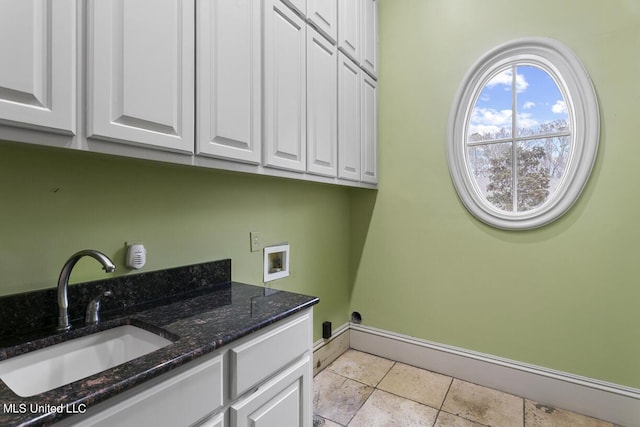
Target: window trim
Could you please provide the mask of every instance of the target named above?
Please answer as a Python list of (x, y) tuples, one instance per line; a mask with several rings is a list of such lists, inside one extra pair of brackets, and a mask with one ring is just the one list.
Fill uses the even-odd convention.
[[(450, 114), (447, 141), (447, 154), (451, 179), (463, 204), (476, 218), (494, 227), (511, 230), (525, 230), (543, 226), (559, 218), (570, 209), (579, 197), (587, 182), (597, 156), (600, 132), (600, 116), (595, 90), (585, 67), (572, 50), (562, 43), (554, 39), (538, 37), (529, 37), (509, 41), (489, 51), (474, 64), (465, 76), (454, 100)], [(513, 213), (500, 210), (489, 203), (479, 192), (468, 161), (466, 147), (467, 128), (477, 97), (490, 77), (497, 70), (511, 64), (533, 64), (543, 69), (554, 78), (565, 98), (572, 127), (571, 153), (563, 179), (555, 191), (543, 205), (529, 211)]]

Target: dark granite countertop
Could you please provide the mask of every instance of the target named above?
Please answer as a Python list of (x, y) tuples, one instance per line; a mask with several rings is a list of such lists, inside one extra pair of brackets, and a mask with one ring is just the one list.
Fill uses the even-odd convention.
[[(48, 328), (53, 314), (36, 305), (34, 313), (47, 313), (36, 320), (31, 319), (31, 329), (17, 332), (6, 324), (12, 321), (11, 309), (19, 311), (13, 314), (16, 319), (21, 309), (28, 305), (28, 301), (49, 301), (46, 297), (54, 297), (50, 290), (0, 298), (0, 322), (5, 325), (5, 331), (0, 332), (0, 360), (46, 346), (101, 330), (129, 324), (157, 333), (174, 342), (151, 353), (92, 376), (32, 397), (19, 397), (0, 380), (0, 426), (46, 426), (65, 418), (79, 408), (87, 408), (175, 368), (317, 303), (318, 298), (230, 281), (231, 260), (223, 260), (214, 262), (70, 286), (70, 308), (76, 302), (85, 300), (105, 289), (114, 290), (111, 306), (105, 308), (102, 322), (93, 326), (83, 326), (81, 319), (74, 323), (75, 327), (68, 333), (55, 333)], [(69, 409), (60, 413), (59, 408)]]

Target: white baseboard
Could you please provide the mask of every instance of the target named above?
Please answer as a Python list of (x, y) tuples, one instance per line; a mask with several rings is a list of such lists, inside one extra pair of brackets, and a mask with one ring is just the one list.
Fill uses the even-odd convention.
[(314, 359), (313, 372), (314, 376), (335, 360), (346, 351), (350, 348), (350, 326), (348, 322), (335, 329), (332, 333), (332, 337), (328, 339), (321, 339), (315, 342), (313, 346)]
[(640, 427), (640, 390), (497, 357), (415, 338), (378, 329), (355, 324), (350, 324), (349, 329), (349, 340), (351, 348), (474, 383), (520, 396), (537, 402), (586, 415), (628, 427)]

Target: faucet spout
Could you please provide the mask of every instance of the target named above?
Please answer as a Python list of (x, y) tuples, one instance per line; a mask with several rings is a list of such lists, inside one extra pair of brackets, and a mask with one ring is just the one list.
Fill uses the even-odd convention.
[(84, 256), (88, 256), (93, 258), (100, 262), (104, 270), (109, 273), (115, 271), (115, 266), (109, 257), (101, 252), (94, 250), (83, 250), (74, 254), (67, 260), (62, 269), (58, 280), (57, 289), (58, 317), (58, 322), (57, 331), (68, 331), (71, 327), (68, 314), (68, 284), (72, 269), (79, 260)]

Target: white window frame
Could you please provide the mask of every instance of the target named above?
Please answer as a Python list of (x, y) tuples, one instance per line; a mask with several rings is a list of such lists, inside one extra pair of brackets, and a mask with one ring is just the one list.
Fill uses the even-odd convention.
[[(495, 48), (484, 55), (473, 65), (464, 78), (454, 101), (450, 115), (447, 142), (447, 152), (451, 178), (461, 200), (468, 210), (478, 219), (494, 227), (511, 230), (525, 230), (543, 226), (557, 219), (570, 209), (580, 195), (589, 177), (597, 156), (600, 131), (600, 117), (596, 93), (585, 67), (572, 50), (562, 43), (554, 39), (538, 37), (529, 37), (509, 41)], [(551, 75), (564, 95), (572, 129), (571, 136), (571, 150), (568, 163), (562, 179), (557, 188), (541, 206), (525, 212), (506, 212), (490, 204), (478, 188), (468, 160), (467, 147), (468, 125), (477, 97), (491, 76), (508, 65), (536, 65)]]

